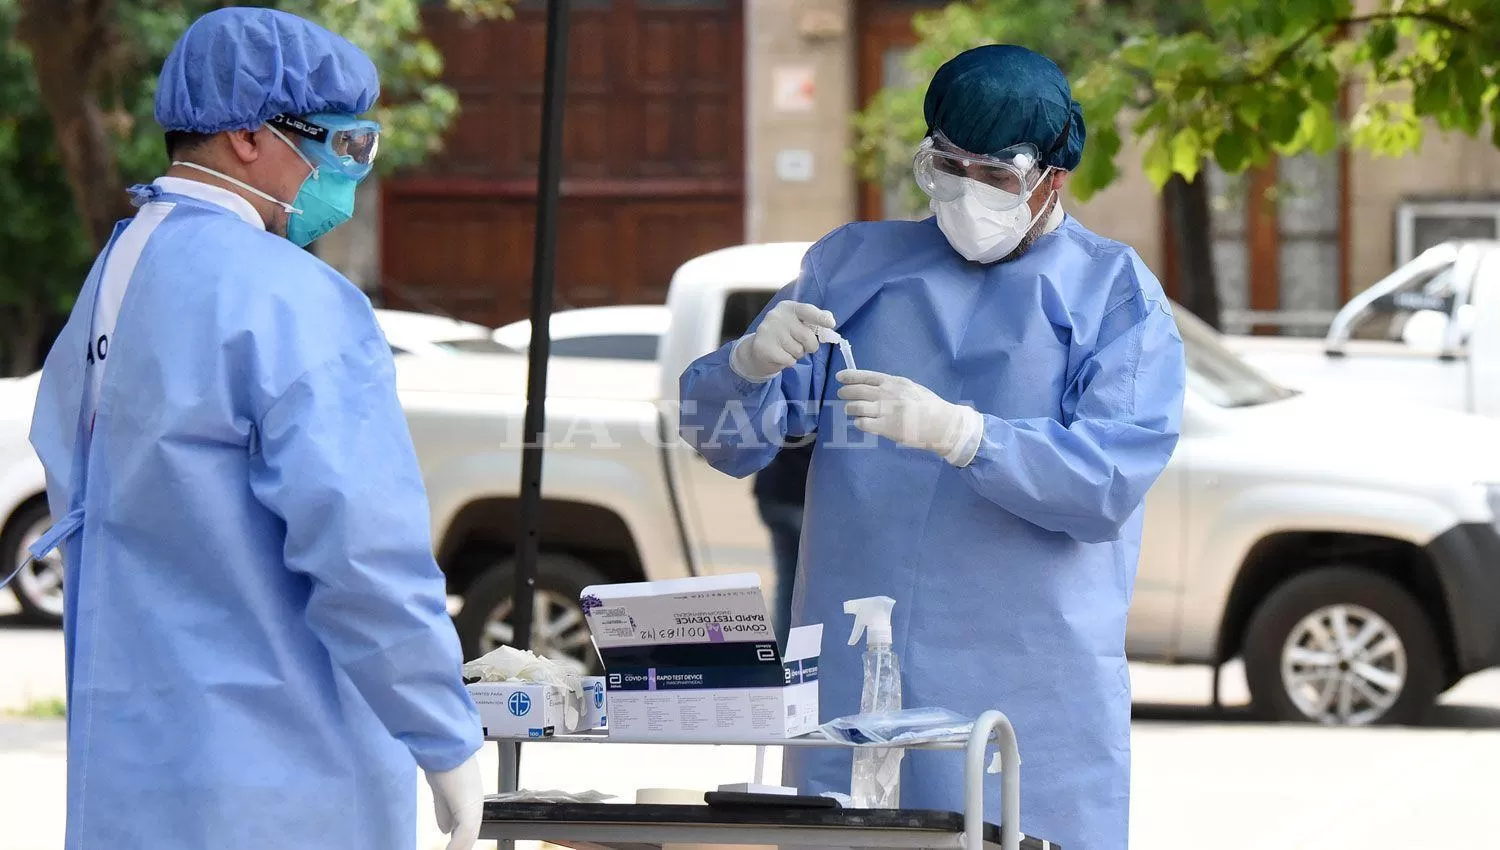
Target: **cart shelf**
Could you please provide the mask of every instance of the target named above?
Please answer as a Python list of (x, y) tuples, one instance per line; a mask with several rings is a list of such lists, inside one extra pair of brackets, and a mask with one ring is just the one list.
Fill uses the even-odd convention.
[[(915, 749), (965, 749), (965, 809), (963, 813), (907, 810), (831, 809), (555, 803), (487, 801), (485, 806), (481, 838), (503, 841), (536, 840), (584, 850), (658, 850), (664, 844), (707, 844), (882, 848), (886, 850), (1062, 850), (1057, 844), (1020, 834), (1020, 760), (1013, 728), (1002, 712), (988, 711), (979, 717), (967, 739), (920, 745)], [(990, 745), (998, 745), (1001, 765), (1001, 826), (984, 822), (983, 782)], [(532, 743), (574, 743), (748, 745), (744, 742), (677, 742), (623, 738), (600, 731), (526, 741)], [(845, 747), (817, 733), (764, 745), (796, 747)], [(502, 746), (502, 791), (516, 790), (515, 748)], [(491, 739), (520, 743), (519, 739)]]
[[(855, 839), (862, 848), (964, 849), (963, 817), (960, 813), (912, 810), (788, 809), (660, 805), (507, 803), (488, 802), (485, 809), (483, 838), (544, 841), (581, 850), (595, 850), (602, 846), (618, 850), (658, 850), (664, 844), (707, 844), (774, 845), (808, 847), (850, 846)], [(1002, 846), (1000, 828), (988, 823), (983, 828), (983, 847), (996, 850)], [(1057, 846), (1033, 837), (1022, 837), (1020, 850), (1057, 850)]]

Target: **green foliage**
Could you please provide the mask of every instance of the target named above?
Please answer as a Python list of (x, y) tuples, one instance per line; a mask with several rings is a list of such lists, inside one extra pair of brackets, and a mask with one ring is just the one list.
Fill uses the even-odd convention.
[[(46, 3), (52, 0), (0, 0), (0, 205), (0, 258), (0, 328), (0, 375), (30, 368), (32, 356), (24, 350), (36, 337), (12, 343), (49, 315), (68, 309), (93, 257), (88, 235), (78, 218), (49, 118), (39, 96), (28, 52), (14, 32), (23, 3)], [(415, 164), (440, 148), (442, 136), (460, 107), (456, 93), (438, 82), (443, 60), (434, 46), (421, 37), (420, 0), (273, 0), (265, 4), (308, 17), (351, 39), (371, 56), (382, 76), (382, 98), (371, 114), (384, 125), (378, 167), (384, 172)], [(95, 95), (112, 133), (123, 186), (100, 189), (113, 192), (157, 176), (167, 167), (161, 132), (152, 114), (158, 72), (171, 47), (193, 19), (212, 9), (235, 4), (229, 0), (118, 0), (98, 7), (113, 8), (111, 49), (100, 58)], [(475, 20), (511, 16), (510, 0), (447, 0), (447, 6)]]
[[(369, 54), (382, 75), (382, 97), (370, 115), (383, 126), (378, 166), (383, 173), (414, 165), (441, 149), (442, 135), (460, 109), (457, 96), (450, 88), (436, 83), (444, 63), (436, 47), (420, 36), (419, 2), (412, 0), (282, 0), (273, 5), (316, 21), (345, 36)], [(474, 20), (499, 17), (509, 18), (513, 13), (508, 0), (449, 0), (448, 6)]]
[[(913, 85), (883, 88), (853, 120), (856, 139), (853, 156), (862, 177), (885, 184), (908, 186), (914, 210), (926, 201), (907, 178), (912, 157), (927, 129), (922, 110), (926, 83), (944, 62), (966, 49), (996, 43), (1020, 43), (1053, 58), (1064, 70), (1077, 70), (1121, 41), (1125, 19), (1117, 9), (1087, 0), (983, 0), (979, 2), (953, 3), (939, 10), (916, 14), (912, 24), (921, 41), (905, 58), (905, 68)], [(1080, 168), (1101, 167), (1087, 160)], [(1098, 144), (1091, 136), (1090, 148)]]
[[(1385, 157), (1405, 154), (1420, 147), (1424, 124), (1477, 136), (1489, 124), (1500, 146), (1500, 9), (1495, 0), (1378, 0), (1356, 6), (1353, 0), (1304, 0), (1272, 4), (1259, 0), (1208, 0), (1188, 4), (1171, 0), (1050, 0), (970, 0), (917, 19), (922, 42), (910, 56), (913, 86), (883, 90), (856, 120), (856, 155), (866, 178), (892, 177), (926, 130), (921, 118), (922, 89), (942, 61), (969, 47), (998, 42), (1020, 43), (1056, 59), (1070, 75), (1090, 129), (1084, 159), (1070, 183), (1076, 195), (1086, 199), (1118, 178), (1117, 158), (1126, 133), (1140, 143), (1145, 173), (1159, 188), (1175, 173), (1191, 179), (1209, 158), (1232, 174), (1265, 162), (1273, 154), (1328, 153), (1346, 142)], [(1349, 91), (1347, 118), (1340, 99)]]
[(34, 701), (19, 709), (7, 711), (10, 716), (29, 719), (63, 719), (67, 717), (66, 703), (60, 699), (53, 698)]
[[(1129, 87), (1140, 116), (1130, 130), (1145, 148), (1146, 173), (1158, 187), (1175, 173), (1191, 178), (1201, 158), (1210, 157), (1231, 174), (1266, 162), (1272, 154), (1327, 153), (1346, 143), (1382, 156), (1400, 156), (1420, 148), (1426, 124), (1474, 136), (1500, 116), (1496, 95), (1500, 80), (1500, 20), (1494, 0), (1379, 0), (1371, 10), (1347, 0), (1305, 0), (1297, 3), (1267, 4), (1250, 0), (1212, 0), (1202, 31), (1124, 45), (1094, 65), (1076, 86), (1076, 94), (1092, 118), (1117, 114), (1121, 88)], [(1076, 178), (1074, 188), (1085, 197), (1109, 184), (1114, 172), (1101, 168)], [(1347, 119), (1340, 98), (1349, 91)]]
[[(39, 312), (66, 308), (82, 268), (86, 270), (90, 257), (88, 236), (73, 210), (73, 200), (52, 135), (51, 124), (38, 97), (28, 55), (15, 38), (18, 9), (14, 0), (0, 0), (0, 105), (0, 205), (0, 301), (0, 326), (24, 327), (25, 322), (35, 323)], [(6, 363), (35, 357), (21, 349), (27, 344), (23, 334), (12, 332), (0, 334), (0, 354)]]
[[(420, 0), (272, 0), (265, 4), (303, 16), (347, 37), (367, 53), (381, 73), (382, 97), (369, 115), (383, 126), (378, 170), (383, 173), (414, 165), (441, 149), (442, 135), (459, 110), (458, 98), (451, 89), (437, 82), (444, 64), (434, 44), (421, 37)], [(159, 131), (153, 120), (153, 105), (157, 70), (188, 23), (206, 11), (235, 4), (226, 0), (169, 0), (165, 2), (119, 0), (121, 50), (108, 77), (121, 82), (112, 102), (118, 105), (120, 125), (132, 131), (122, 135), (119, 152), (122, 169), (128, 180), (146, 179), (166, 167)], [(448, 6), (474, 20), (512, 16), (509, 0), (448, 0)]]

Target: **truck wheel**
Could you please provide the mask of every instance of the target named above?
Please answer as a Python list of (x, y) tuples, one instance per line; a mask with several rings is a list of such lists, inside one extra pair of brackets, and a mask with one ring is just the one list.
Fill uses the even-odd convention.
[[(571, 555), (543, 552), (539, 557), (534, 599), (532, 639), (530, 649), (537, 654), (565, 663), (580, 673), (598, 673), (601, 667), (578, 599), (584, 587), (609, 582), (608, 578), (588, 563)], [(472, 660), (500, 646), (513, 644), (514, 633), (506, 619), (511, 615), (516, 561), (511, 557), (504, 557), (476, 578), (465, 592), (463, 606), (454, 619), (466, 660)]]
[(1418, 722), (1433, 704), (1445, 678), (1444, 664), (1432, 623), (1413, 596), (1392, 580), (1366, 569), (1328, 566), (1296, 577), (1277, 587), (1259, 606), (1246, 629), (1243, 655), (1255, 713), (1268, 720), (1322, 723), (1328, 725), (1408, 724)]
[(0, 580), (20, 567), (8, 586), (12, 590), (21, 608), (21, 617), (26, 621), (38, 624), (56, 626), (62, 624), (64, 608), (64, 592), (63, 587), (64, 567), (60, 547), (44, 558), (20, 566), (29, 556), (27, 550), (51, 525), (50, 511), (45, 501), (36, 501), (22, 508), (12, 517), (0, 539)]

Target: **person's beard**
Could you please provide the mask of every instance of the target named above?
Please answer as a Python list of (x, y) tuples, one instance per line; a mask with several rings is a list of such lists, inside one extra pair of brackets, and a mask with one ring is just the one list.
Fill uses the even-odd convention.
[(1016, 248), (1000, 260), (1001, 263), (1012, 261), (1026, 252), (1045, 232), (1059, 198), (1055, 190), (1049, 192), (1049, 198), (1041, 213)]

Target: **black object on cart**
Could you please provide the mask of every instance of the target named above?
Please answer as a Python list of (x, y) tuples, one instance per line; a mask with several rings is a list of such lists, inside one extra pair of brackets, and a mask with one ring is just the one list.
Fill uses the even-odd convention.
[[(961, 813), (913, 810), (882, 810), (789, 808), (779, 811), (762, 808), (724, 808), (688, 805), (645, 805), (510, 803), (488, 802), (485, 809), (483, 838), (503, 836), (516, 840), (540, 840), (578, 850), (660, 850), (663, 844), (715, 844), (897, 848), (966, 848), (963, 818)], [(1002, 847), (1000, 827), (986, 823), (982, 829), (982, 847), (997, 850)], [(1036, 837), (1020, 837), (1019, 850), (1060, 850), (1060, 846)]]

